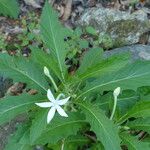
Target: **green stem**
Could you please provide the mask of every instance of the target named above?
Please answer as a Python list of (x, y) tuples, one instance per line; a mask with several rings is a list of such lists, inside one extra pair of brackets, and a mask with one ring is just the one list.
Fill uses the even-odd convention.
[(48, 76), (52, 83), (56, 91), (58, 91), (58, 88), (54, 80), (50, 74)]
[(64, 150), (64, 145), (65, 139), (62, 140), (61, 150)]
[(62, 96), (64, 99), (65, 95), (62, 93), (58, 95), (56, 99), (57, 100), (59, 100)]
[(114, 116), (117, 104), (117, 97), (115, 95), (114, 99), (114, 103), (112, 113), (111, 112), (110, 120), (112, 120)]

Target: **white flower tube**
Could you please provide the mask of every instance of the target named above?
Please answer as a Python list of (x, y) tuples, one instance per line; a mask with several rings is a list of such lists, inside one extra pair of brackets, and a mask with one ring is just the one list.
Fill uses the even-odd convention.
[(50, 75), (50, 74), (48, 69), (45, 65), (44, 68), (44, 73), (48, 78)]
[(120, 93), (121, 89), (120, 87), (117, 87), (114, 91), (113, 93), (114, 97), (118, 97)]
[(114, 116), (117, 104), (117, 97), (119, 96), (121, 89), (122, 88), (118, 87), (114, 90), (113, 94), (114, 98), (114, 103), (112, 113), (111, 112), (110, 120), (112, 120)]
[(58, 88), (54, 80), (50, 74), (50, 73), (47, 67), (45, 65), (44, 68), (44, 73), (51, 81), (56, 91), (58, 91)]

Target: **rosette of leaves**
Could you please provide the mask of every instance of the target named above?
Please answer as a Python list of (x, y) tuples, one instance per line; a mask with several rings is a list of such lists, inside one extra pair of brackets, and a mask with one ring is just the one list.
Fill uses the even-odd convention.
[[(69, 73), (66, 63), (68, 48), (64, 38), (73, 34), (73, 31), (64, 28), (57, 19), (57, 15), (50, 5), (46, 1), (41, 17), (41, 23), (40, 25), (42, 38), (48, 49), (46, 52), (37, 47), (31, 47), (32, 51), (31, 56), (27, 58), (19, 56), (10, 56), (6, 53), (0, 54), (0, 73), (5, 77), (12, 78), (14, 82), (21, 82), (26, 83), (26, 89), (36, 89), (39, 93), (35, 95), (29, 95), (28, 93), (24, 93), (19, 96), (7, 96), (0, 100), (0, 126), (21, 114), (27, 115), (28, 119), (22, 125), (17, 127), (16, 132), (10, 137), (4, 150), (30, 150), (36, 145), (40, 145), (48, 149), (75, 150), (79, 149), (118, 150), (122, 149), (137, 150), (146, 150), (150, 149), (149, 131), (150, 123), (149, 119), (150, 115), (150, 99), (149, 92), (145, 95), (135, 90), (140, 87), (145, 86), (150, 86), (150, 61), (142, 61), (130, 62), (130, 54), (125, 54), (115, 55), (108, 58), (103, 58), (103, 51), (99, 47), (90, 49), (81, 57), (79, 68), (73, 73)], [(65, 109), (69, 117), (65, 119), (57, 114), (49, 125), (46, 121), (47, 110), (43, 110), (35, 105), (35, 103), (44, 101), (47, 99), (46, 94), (48, 87), (56, 94), (63, 93), (67, 96), (71, 97), (68, 104)], [(120, 97), (118, 97), (117, 107), (113, 121), (109, 119), (111, 114), (113, 102), (112, 91), (117, 87), (121, 87), (122, 93)], [(44, 74), (43, 71), (44, 66), (47, 66), (58, 87), (58, 91), (55, 90), (52, 84)]]

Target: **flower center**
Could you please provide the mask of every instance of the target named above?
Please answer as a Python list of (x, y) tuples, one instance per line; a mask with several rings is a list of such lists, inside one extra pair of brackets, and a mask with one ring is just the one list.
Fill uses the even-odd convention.
[(58, 105), (57, 102), (53, 102), (53, 106), (56, 107)]

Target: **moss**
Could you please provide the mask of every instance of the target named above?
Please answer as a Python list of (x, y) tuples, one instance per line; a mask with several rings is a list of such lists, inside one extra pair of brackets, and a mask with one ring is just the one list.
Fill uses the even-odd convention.
[(113, 44), (114, 47), (117, 47), (126, 45), (129, 42), (130, 38), (129, 40), (130, 34), (132, 37), (132, 34), (134, 39), (134, 34), (136, 33), (140, 33), (140, 34), (144, 33), (145, 30), (149, 28), (150, 28), (150, 23), (148, 22), (142, 22), (138, 20), (119, 20), (121, 21), (116, 21), (110, 24), (109, 25), (107, 29), (107, 33), (110, 33), (112, 38), (113, 37), (114, 37)]
[(103, 34), (105, 35), (100, 35), (99, 38), (99, 43), (102, 48), (106, 50), (113, 48), (121, 47), (122, 46), (127, 45), (127, 44), (124, 38), (120, 38), (112, 39), (112, 37), (108, 34)]
[(112, 48), (114, 44), (113, 41), (113, 40), (110, 35), (106, 34), (102, 35), (99, 35), (99, 40), (100, 46), (104, 48), (104, 49), (108, 49)]
[(127, 45), (127, 42), (126, 44), (125, 39), (121, 38), (123, 39), (118, 38), (114, 40), (113, 41), (113, 48), (116, 48)]
[(127, 34), (142, 32), (149, 27), (149, 23), (147, 22), (142, 22), (138, 20), (119, 20), (121, 21), (116, 21), (110, 24), (109, 25), (107, 29), (107, 32), (110, 33), (117, 33), (118, 37), (126, 37), (129, 35)]

